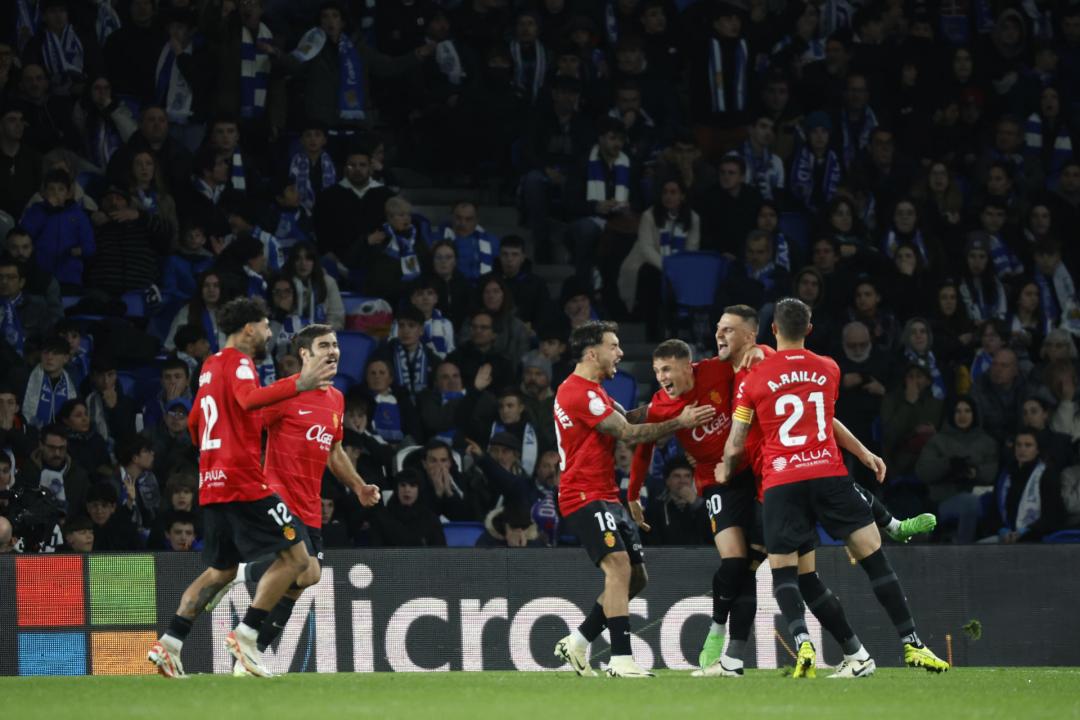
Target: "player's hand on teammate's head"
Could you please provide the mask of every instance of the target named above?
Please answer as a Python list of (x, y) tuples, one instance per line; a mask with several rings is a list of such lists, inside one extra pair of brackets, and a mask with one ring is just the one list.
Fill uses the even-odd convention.
[(765, 358), (765, 354), (760, 348), (755, 345), (748, 350), (743, 356), (739, 364), (735, 369), (737, 370), (749, 369)]
[(632, 517), (635, 522), (640, 528), (646, 532), (651, 531), (651, 527), (645, 520), (642, 505), (640, 500), (633, 500), (628, 502), (628, 506)]
[(713, 419), (716, 413), (715, 408), (711, 405), (699, 406), (696, 402), (685, 407), (678, 418), (680, 426), (684, 428), (693, 428), (706, 423)]

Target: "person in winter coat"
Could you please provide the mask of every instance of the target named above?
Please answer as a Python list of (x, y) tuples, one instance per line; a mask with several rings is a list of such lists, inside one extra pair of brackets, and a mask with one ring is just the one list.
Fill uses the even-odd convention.
[(55, 170), (46, 174), (44, 182), (44, 200), (27, 208), (20, 223), (30, 234), (33, 239), (36, 260), (42, 270), (56, 277), (62, 290), (82, 291), (84, 261), (95, 253), (94, 233), (90, 222), (84, 210), (73, 201), (71, 177), (63, 171)]
[(446, 546), (446, 540), (441, 524), (437, 516), (423, 504), (417, 502), (419, 498), (420, 477), (417, 470), (407, 469), (398, 475), (395, 493), (386, 506), (376, 506), (374, 516), (371, 522), (370, 537), (372, 546), (397, 547)]
[(989, 517), (997, 529), (996, 534), (983, 538), (980, 542), (998, 542), (1008, 544), (1019, 542), (1038, 542), (1043, 536), (1064, 528), (1065, 512), (1059, 472), (1041, 457), (1037, 432), (1025, 427), (1017, 432), (1014, 441), (1014, 456), (1005, 466), (999, 475), (992, 498), (993, 503)]

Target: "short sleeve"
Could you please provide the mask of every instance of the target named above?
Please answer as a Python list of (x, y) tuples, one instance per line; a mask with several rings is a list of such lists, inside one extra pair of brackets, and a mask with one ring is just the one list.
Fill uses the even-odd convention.
[(753, 388), (752, 377), (748, 377), (740, 383), (736, 393), (733, 415), (733, 420), (746, 424), (751, 424), (753, 420), (755, 407), (756, 403), (753, 394)]
[(230, 363), (229, 367), (225, 374), (225, 379), (227, 383), (231, 394), (235, 397), (241, 395), (243, 386), (252, 386), (252, 389), (257, 389), (260, 385), (258, 379), (258, 375), (253, 363), (249, 357), (238, 357), (234, 363)]
[(582, 392), (572, 392), (570, 399), (569, 407), (564, 407), (572, 418), (578, 419), (587, 427), (591, 429), (595, 427), (614, 412), (613, 404), (606, 394), (593, 389), (588, 389)]
[(344, 396), (339, 392), (335, 391), (334, 430), (334, 444), (342, 442), (344, 434), (343, 420), (345, 408)]

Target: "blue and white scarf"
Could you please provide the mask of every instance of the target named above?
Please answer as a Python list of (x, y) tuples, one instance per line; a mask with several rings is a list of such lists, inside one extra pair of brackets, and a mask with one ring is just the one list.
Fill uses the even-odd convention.
[[(1072, 141), (1068, 131), (1063, 122), (1058, 122), (1049, 165), (1046, 169), (1046, 175), (1055, 179), (1059, 175), (1065, 164), (1072, 157), (1073, 151)], [(1027, 120), (1025, 126), (1025, 143), (1028, 153), (1035, 156), (1041, 156), (1044, 146), (1043, 118), (1037, 113), (1033, 113)]]
[(263, 247), (263, 253), (267, 260), (267, 266), (270, 271), (275, 272), (279, 271), (284, 266), (285, 256), (285, 249), (279, 238), (276, 234), (272, 234), (263, 229), (259, 226), (255, 226), (252, 230), (252, 235), (259, 240)]
[(23, 297), (21, 292), (13, 298), (4, 300), (0, 312), (0, 333), (7, 344), (21, 356), (24, 352), (25, 332), (19, 313), (19, 309), (23, 303)]
[(219, 203), (221, 196), (224, 191), (224, 185), (220, 185), (212, 187), (203, 179), (197, 177), (193, 179), (193, 184), (197, 192), (211, 201), (215, 206)]
[(459, 86), (467, 76), (454, 41), (447, 39), (436, 44), (434, 53), (436, 65), (452, 85)]
[(450, 225), (444, 225), (442, 232), (442, 238), (453, 242), (457, 256), (457, 268), (465, 278), (471, 281), (476, 281), (482, 276), (493, 271), (495, 258), (498, 253), (497, 239), (487, 233), (482, 226), (478, 225), (470, 235), (458, 237)]
[[(824, 37), (816, 37), (807, 41), (807, 47), (805, 51), (798, 56), (799, 64), (805, 65), (825, 58), (825, 41)], [(794, 40), (794, 36), (788, 35), (775, 44), (771, 51), (774, 56), (793, 44)]]
[(440, 359), (444, 358), (455, 349), (455, 343), (453, 323), (444, 317), (439, 310), (435, 309), (432, 313), (432, 317), (426, 320), (424, 324), (422, 339), (423, 344), (430, 349)]
[(791, 258), (790, 245), (783, 233), (777, 232), (774, 235), (774, 263), (778, 266), (790, 271), (791, 269)]
[[(1041, 517), (1041, 479), (1046, 470), (1046, 463), (1040, 460), (1030, 474), (1018, 504), (1014, 530), (1024, 532)], [(1003, 524), (1009, 526), (1007, 503), (1012, 483), (1012, 477), (1008, 470), (1004, 470), (999, 478), (997, 493), (997, 500), (999, 515)]]
[(729, 71), (723, 67), (723, 59), (722, 46), (719, 39), (713, 38), (710, 42), (709, 67), (710, 97), (713, 112), (722, 113), (730, 110), (741, 111), (745, 109), (748, 103), (748, 66), (749, 54), (748, 45), (745, 39), (739, 39), (736, 51), (735, 66), (732, 70), (734, 77), (735, 89), (734, 108), (728, 108), (725, 92), (726, 84), (733, 79), (724, 75)]
[(1054, 19), (1051, 10), (1042, 11), (1038, 6), (1036, 0), (1022, 0), (1021, 7), (1031, 25), (1032, 31), (1032, 38), (1036, 38), (1049, 41), (1053, 39), (1053, 27)]
[(158, 212), (158, 192), (152, 188), (145, 189), (137, 189), (135, 195), (135, 199), (140, 209), (150, 214), (154, 214)]
[[(813, 154), (808, 147), (803, 147), (798, 152), (793, 162), (790, 182), (792, 194), (801, 201), (806, 208), (817, 211), (819, 207), (813, 204), (815, 159)], [(825, 156), (825, 163), (822, 193), (822, 198), (826, 203), (831, 200), (840, 184), (841, 180), (841, 167), (834, 151), (828, 150)]]
[[(306, 153), (302, 151), (293, 155), (289, 168), (289, 176), (296, 185), (300, 198), (301, 205), (310, 213), (313, 209), (317, 197), (310, 178), (311, 162)], [(322, 152), (318, 159), (321, 171), (322, 189), (332, 187), (337, 181), (336, 169), (332, 157), (326, 152)]]
[(55, 421), (56, 415), (62, 405), (68, 400), (76, 397), (76, 384), (67, 372), (63, 371), (55, 381), (50, 380), (39, 364), (30, 374), (22, 406), (23, 411), (30, 423), (39, 429)]
[(398, 339), (392, 342), (394, 349), (394, 371), (395, 381), (398, 386), (407, 390), (413, 399), (422, 391), (427, 388), (429, 375), (431, 370), (423, 344), (421, 342), (410, 354)]
[[(535, 103), (546, 78), (546, 51), (542, 44), (538, 41), (534, 43), (535, 53), (531, 63), (523, 55), (521, 44), (517, 40), (510, 42), (510, 49), (513, 62), (515, 85), (522, 91), (526, 93), (531, 103)], [(527, 72), (531, 69), (531, 73)]]
[(274, 338), (275, 348), (288, 349), (292, 340), (308, 323), (297, 314), (292, 314), (279, 321), (279, 326)]
[(327, 316), (325, 302), (319, 302), (316, 290), (309, 277), (306, 282), (297, 277), (293, 279), (295, 297), (297, 301), (298, 313), (304, 320), (305, 324), (324, 324)]
[[(356, 47), (350, 38), (344, 32), (338, 40), (339, 80), (338, 105), (339, 118), (346, 120), (365, 120), (366, 94), (363, 61)], [(307, 31), (291, 55), (302, 62), (307, 62), (319, 54), (325, 46), (328, 39), (325, 32), (319, 26)]]
[(755, 154), (752, 143), (748, 140), (743, 143), (739, 153), (746, 163), (746, 173), (744, 182), (757, 188), (764, 199), (773, 200), (775, 195), (774, 190), (782, 190), (784, 183), (784, 173), (782, 163), (767, 147), (760, 156)]
[(867, 147), (872, 131), (877, 127), (878, 123), (876, 116), (871, 108), (868, 106), (863, 109), (863, 118), (856, 136), (846, 111), (841, 113), (840, 124), (842, 135), (842, 153), (845, 168), (850, 168), (860, 151)]
[(302, 226), (302, 222), (308, 216), (301, 206), (293, 210), (281, 209), (274, 235), (279, 242), (279, 247), (285, 249), (289, 248), (298, 243), (307, 241), (311, 239)]
[(91, 336), (83, 335), (80, 339), (78, 349), (73, 352), (68, 362), (64, 367), (73, 382), (75, 387), (79, 387), (90, 374), (90, 359), (92, 355), (93, 343)]
[(242, 192), (246, 192), (246, 183), (244, 162), (242, 154), (239, 148), (236, 148), (233, 153), (231, 163), (231, 171), (230, 180), (232, 188)]
[(257, 42), (269, 43), (274, 37), (265, 24), (260, 23), (255, 38), (247, 27), (241, 26), (240, 113), (243, 119), (254, 119), (262, 117), (265, 112), (269, 76), (271, 65), (269, 55), (257, 48)]
[(386, 256), (400, 260), (400, 267), (403, 280), (410, 281), (418, 277), (421, 272), (420, 262), (416, 251), (417, 233), (414, 225), (410, 225), (407, 231), (399, 234), (389, 223), (384, 223), (382, 229), (389, 239), (383, 251)]
[(100, 48), (104, 46), (108, 38), (112, 33), (121, 28), (122, 24), (117, 12), (113, 8), (110, 0), (96, 0), (97, 8), (97, 14), (95, 22), (96, 37)]
[(37, 33), (40, 22), (40, 0), (16, 0), (16, 32), (17, 54), (21, 56), (25, 47)]
[[(193, 91), (190, 85), (179, 69), (176, 56), (170, 43), (166, 43), (161, 50), (156, 66), (155, 101), (165, 109), (169, 122), (186, 125), (191, 118), (193, 103)], [(193, 52), (193, 47), (190, 43), (181, 53), (190, 56)]]
[(761, 268), (756, 270), (744, 263), (747, 278), (757, 281), (762, 285), (767, 293), (771, 292), (776, 286), (776, 263), (771, 261)]
[[(441, 405), (445, 405), (455, 400), (464, 398), (466, 394), (464, 391), (450, 391), (440, 393), (441, 401)], [(447, 443), (452, 445), (457, 435), (457, 427), (453, 427), (436, 434), (435, 437)]]
[[(995, 317), (1004, 319), (1007, 308), (1004, 289), (997, 277), (987, 274), (983, 277), (970, 277), (963, 280), (960, 287), (960, 293), (967, 307), (972, 321), (977, 322), (990, 319)], [(992, 305), (988, 299), (983, 282), (995, 285), (996, 296)]]
[[(587, 170), (586, 200), (590, 202), (600, 202), (610, 199), (620, 202), (629, 202), (630, 196), (630, 161), (627, 155), (621, 151), (612, 168), (614, 179), (614, 190), (613, 197), (608, 198), (607, 191), (608, 168), (605, 160), (601, 157), (598, 145), (594, 145), (589, 155)], [(607, 223), (605, 219), (594, 215), (593, 220), (602, 226)]]
[(1000, 276), (1020, 275), (1024, 273), (1024, 265), (1007, 244), (998, 236), (988, 234), (990, 239), (990, 257), (996, 273)]
[(215, 313), (208, 308), (203, 307), (201, 323), (206, 333), (212, 355), (221, 349), (219, 339), (219, 333)]
[(268, 354), (258, 363), (257, 370), (261, 384), (265, 386), (272, 384), (277, 381), (276, 368), (273, 358)]
[(384, 392), (374, 398), (375, 405), (372, 423), (377, 434), (384, 440), (390, 443), (400, 442), (404, 437), (401, 419), (401, 411), (396, 397), (391, 392)]
[[(925, 242), (920, 230), (916, 229), (915, 233), (907, 241), (915, 246), (922, 260), (924, 266), (929, 266), (929, 258)], [(885, 239), (884, 246), (884, 250), (887, 256), (891, 259), (895, 258), (897, 248), (901, 242), (894, 228), (888, 232)]]
[(267, 294), (267, 282), (265, 278), (247, 265), (243, 265), (244, 275), (247, 279), (247, 291), (246, 293), (248, 297), (257, 297), (266, 298)]
[(971, 378), (973, 382), (978, 380), (984, 373), (988, 371), (992, 363), (992, 355), (984, 350), (980, 349), (976, 354), (971, 365), (970, 372)]
[(1041, 310), (1044, 316), (1056, 318), (1060, 317), (1062, 308), (1058, 301), (1055, 289), (1049, 278), (1037, 270), (1034, 274), (1034, 279), (1039, 289)]
[[(536, 432), (531, 422), (525, 422), (523, 431), (521, 455), (521, 466), (530, 477), (533, 475), (537, 460), (539, 446)], [(492, 424), (489, 439), (499, 432), (510, 432), (504, 424), (497, 420)]]
[(49, 74), (51, 83), (54, 87), (67, 86), (69, 82), (67, 76), (69, 72), (81, 74), (84, 72), (84, 63), (85, 55), (84, 48), (72, 24), (68, 23), (59, 36), (47, 30), (45, 31), (42, 52), (45, 67)]
[(665, 258), (685, 251), (688, 237), (688, 229), (683, 226), (677, 219), (669, 216), (663, 226), (659, 230), (660, 256)]
[(944, 379), (934, 353), (930, 350), (926, 355), (921, 356), (911, 349), (906, 347), (905, 352), (905, 357), (912, 363), (919, 365), (924, 368), (930, 373), (932, 382), (931, 390), (934, 398), (940, 400), (944, 400), (947, 394), (947, 390)]

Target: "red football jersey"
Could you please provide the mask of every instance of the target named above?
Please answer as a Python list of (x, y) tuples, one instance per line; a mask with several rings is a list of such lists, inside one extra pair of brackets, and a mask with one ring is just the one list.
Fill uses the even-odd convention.
[(576, 374), (572, 374), (559, 386), (554, 403), (554, 421), (562, 472), (559, 487), (559, 509), (564, 517), (593, 501), (619, 502), (618, 490), (615, 483), (614, 460), (615, 438), (595, 430), (597, 425), (615, 411), (613, 402), (601, 385), (587, 380)]
[(259, 413), (244, 410), (236, 396), (249, 386), (256, 390), (259, 386), (258, 373), (251, 358), (234, 348), (227, 348), (205, 360), (200, 373), (199, 389), (194, 399), (189, 424), (194, 444), (199, 451), (200, 478), (199, 501), (201, 505), (239, 501), (255, 501), (273, 493), (265, 481), (260, 456), (262, 423)]
[(261, 413), (268, 434), (264, 466), (266, 481), (305, 525), (317, 528), (322, 526), (321, 492), (323, 475), (331, 449), (343, 439), (344, 396), (335, 388), (331, 387), (324, 390), (312, 390), (263, 409)]
[(740, 386), (736, 396), (734, 418), (741, 422), (751, 423), (756, 419), (762, 429), (762, 481), (765, 489), (778, 485), (816, 478), (848, 475), (832, 431), (835, 403), (839, 393), (840, 373), (836, 362), (803, 349), (781, 351), (759, 363)]
[[(760, 497), (761, 485), (761, 480), (763, 476), (763, 455), (762, 448), (763, 436), (760, 423), (755, 421), (751, 426), (745, 441), (744, 463), (748, 462), (750, 465), (757, 484)], [(750, 374), (751, 368), (744, 368), (735, 374), (734, 387), (736, 391)], [(776, 352), (771, 348), (767, 348), (766, 358)], [(743, 463), (739, 470), (745, 467)]]

